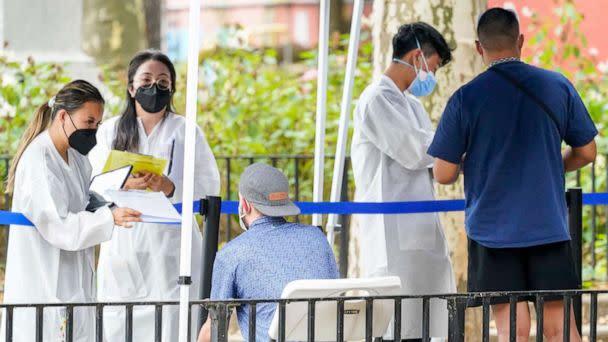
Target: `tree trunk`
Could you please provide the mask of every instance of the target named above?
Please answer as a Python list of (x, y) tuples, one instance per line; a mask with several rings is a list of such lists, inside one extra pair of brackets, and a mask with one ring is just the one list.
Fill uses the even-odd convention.
[(341, 33), (347, 32), (345, 26), (345, 22), (343, 13), (344, 5), (344, 0), (330, 0), (330, 33), (338, 32)]
[[(440, 70), (437, 76), (438, 84), (433, 96), (424, 99), (424, 103), (434, 122), (437, 122), (450, 95), (462, 85), (483, 70), (483, 65), (474, 48), (476, 19), (486, 6), (486, 0), (376, 0), (374, 4), (372, 33), (374, 46), (374, 73), (377, 77), (389, 65), (392, 55), (392, 38), (401, 24), (417, 21), (424, 21), (432, 25), (442, 33), (451, 47), (456, 47), (453, 62)], [(458, 292), (466, 292), (467, 253), (467, 241), (464, 226), (464, 214), (458, 213), (441, 214), (443, 225), (450, 250), (450, 254), (455, 272)], [(480, 341), (481, 323), (481, 316), (478, 310), (467, 310), (467, 341)], [(463, 198), (463, 186), (461, 182), (451, 187), (437, 186), (437, 197), (442, 199)], [(358, 254), (356, 251), (351, 253), (351, 264), (355, 262)], [(356, 249), (357, 235), (353, 234), (352, 244)], [(352, 275), (359, 273), (354, 264), (351, 268)]]
[(144, 0), (143, 4), (145, 16), (145, 29), (146, 37), (148, 48), (161, 49), (161, 24), (162, 0)]
[(151, 0), (83, 0), (83, 50), (95, 59), (98, 65), (109, 65), (125, 71), (128, 62), (136, 52), (146, 47), (147, 43), (144, 31), (143, 3)]

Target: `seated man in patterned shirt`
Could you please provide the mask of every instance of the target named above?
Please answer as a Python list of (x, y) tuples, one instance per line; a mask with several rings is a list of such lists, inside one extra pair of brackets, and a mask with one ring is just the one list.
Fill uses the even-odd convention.
[[(290, 200), (288, 194), (288, 181), (282, 172), (277, 169), (262, 163), (257, 163), (248, 167), (241, 176), (239, 187), (239, 221), (245, 232), (227, 244), (217, 255), (214, 265), (212, 281), (211, 300), (238, 299), (258, 299), (279, 298), (285, 286), (292, 281), (302, 279), (331, 279), (339, 277), (333, 252), (322, 231), (317, 227), (287, 222), (283, 217), (297, 215), (301, 212)], [(257, 304), (256, 311), (256, 341), (269, 341), (268, 332), (277, 304)], [(247, 339), (249, 332), (249, 305), (242, 305), (237, 308), (237, 316), (242, 335)], [(200, 331), (198, 342), (210, 341), (210, 322), (209, 318)]]

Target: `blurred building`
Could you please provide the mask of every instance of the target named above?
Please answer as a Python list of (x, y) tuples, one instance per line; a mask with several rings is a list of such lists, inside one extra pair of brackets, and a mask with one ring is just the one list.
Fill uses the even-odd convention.
[[(316, 47), (318, 39), (319, 13), (319, 0), (209, 0), (202, 2), (201, 27), (203, 45), (213, 45), (219, 40), (231, 38), (230, 26), (239, 25), (245, 28), (243, 38), (253, 47), (267, 46), (298, 49)], [(165, 0), (163, 17), (165, 31), (165, 47), (173, 59), (182, 60), (187, 57), (188, 0)], [(350, 18), (352, 14), (353, 0), (343, 0), (342, 14), (344, 18)], [(372, 1), (366, 0), (364, 6), (364, 14), (369, 15), (372, 10)]]
[(65, 63), (68, 73), (73, 77), (86, 79), (92, 82), (97, 86), (103, 88), (103, 84), (99, 81), (97, 76), (99, 72), (93, 59), (82, 50), (82, 36), (83, 5), (82, 0), (0, 0), (0, 53), (6, 55), (15, 60), (26, 60), (29, 56), (38, 62), (48, 62)]
[[(223, 39), (234, 38), (230, 26), (238, 24), (245, 28), (243, 40), (247, 41), (251, 47), (270, 46), (281, 48), (315, 48), (318, 40), (319, 0), (208, 0), (202, 2), (201, 25), (203, 45), (211, 45)], [(164, 0), (163, 19), (165, 49), (175, 60), (185, 60), (187, 52), (188, 0)], [(594, 56), (599, 61), (608, 61), (608, 40), (603, 32), (608, 28), (606, 21), (602, 17), (608, 10), (608, 0), (575, 0), (576, 7), (586, 16), (581, 26), (588, 39), (589, 47), (587, 53)], [(554, 0), (488, 0), (488, 6), (508, 6), (516, 8), (522, 21), (522, 29), (525, 33), (530, 21), (529, 13), (534, 12), (548, 14), (555, 6)], [(353, 0), (343, 0), (344, 7), (341, 13), (345, 19), (352, 17)], [(366, 16), (371, 14), (374, 1), (366, 1), (364, 12)]]
[[(588, 50), (582, 52), (599, 60), (608, 62), (608, 38), (606, 38), (606, 30), (608, 30), (608, 23), (605, 18), (608, 11), (608, 1), (604, 0), (575, 0), (574, 3), (579, 11), (584, 15), (584, 19), (581, 23), (581, 29), (588, 41)], [(488, 0), (488, 6), (503, 6), (514, 7), (519, 14), (521, 23), (522, 31), (526, 32), (531, 20), (531, 13), (537, 13), (544, 16), (554, 14), (551, 12), (555, 6), (555, 0)], [(551, 23), (557, 25), (560, 23)]]

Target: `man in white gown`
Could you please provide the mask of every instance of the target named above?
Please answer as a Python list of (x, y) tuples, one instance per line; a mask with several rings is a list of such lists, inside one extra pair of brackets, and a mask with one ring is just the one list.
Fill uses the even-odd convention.
[[(354, 115), (354, 132), (351, 151), (356, 188), (355, 200), (363, 202), (378, 202), (434, 200), (434, 184), (429, 170), (434, 160), (425, 153), (434, 136), (433, 127), (428, 115), (417, 97), (431, 94), (435, 85), (434, 71), (451, 61), (451, 51), (443, 37), (431, 26), (421, 22), (401, 26), (393, 39), (393, 61), (382, 76), (366, 88), (359, 100)], [(455, 282), (445, 239), (437, 213), (389, 215), (358, 215), (361, 238), (361, 257), (365, 276), (397, 275), (401, 278), (403, 295), (450, 293), (455, 291)], [(402, 304), (401, 338), (415, 341), (421, 338), (422, 316), (422, 300), (405, 300)], [(430, 336), (447, 337), (447, 309), (445, 300), (431, 301)], [(393, 340), (393, 327), (389, 327), (384, 339)]]

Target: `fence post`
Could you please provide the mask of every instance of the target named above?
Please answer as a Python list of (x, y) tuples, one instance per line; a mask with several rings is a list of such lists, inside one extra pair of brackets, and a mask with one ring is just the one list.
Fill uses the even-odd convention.
[[(349, 242), (349, 232), (350, 224), (349, 215), (341, 215), (340, 224), (340, 232), (339, 267), (340, 276), (343, 278), (347, 278), (348, 268)], [(343, 173), (341, 195), (341, 201), (348, 201), (348, 187), (349, 181), (348, 177), (349, 173), (349, 159), (347, 158), (345, 162)]]
[(448, 342), (465, 342), (465, 313), (467, 305), (467, 298), (461, 298), (458, 297), (454, 298), (448, 298)]
[(211, 342), (228, 342), (228, 332), (229, 320), (231, 312), (225, 303), (219, 303), (217, 304), (209, 304), (208, 309), (209, 316), (211, 320)]
[[(204, 216), (204, 223), (202, 257), (202, 269), (200, 283), (200, 298), (209, 298), (211, 290), (211, 284), (213, 265), (218, 248), (221, 207), (221, 197), (215, 196), (209, 196), (201, 200), (200, 214)], [(199, 330), (207, 319), (208, 311), (202, 307), (199, 315), (198, 324)]]
[[(577, 280), (577, 289), (582, 289), (582, 219), (583, 213), (582, 188), (569, 188), (566, 193), (566, 200), (568, 208), (568, 224), (571, 237), (571, 244)], [(573, 297), (573, 303), (574, 313), (576, 320), (576, 325), (579, 332), (582, 333), (582, 296), (578, 295)]]

